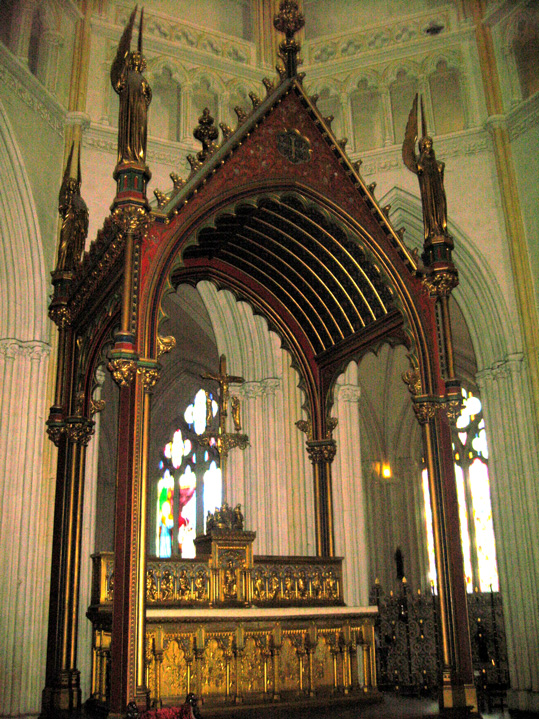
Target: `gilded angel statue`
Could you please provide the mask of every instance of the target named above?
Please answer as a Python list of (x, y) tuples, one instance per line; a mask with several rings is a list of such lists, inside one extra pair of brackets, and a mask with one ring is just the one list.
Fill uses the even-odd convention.
[(59, 194), (59, 213), (62, 219), (56, 271), (72, 271), (79, 264), (84, 247), (88, 231), (89, 214), (87, 206), (80, 193), (81, 181), (80, 154), (78, 159), (77, 178), (71, 177), (71, 171), (74, 148), (74, 142), (71, 148)]
[(418, 176), (422, 203), (425, 240), (439, 236), (447, 236), (447, 206), (444, 185), (444, 163), (436, 161), (432, 138), (427, 135), (426, 121), (422, 98), (421, 102), (422, 126), (422, 136), (419, 142), (419, 156), (416, 155), (415, 148), (418, 135), (418, 94), (416, 94), (408, 120), (402, 150), (403, 161), (407, 168)]
[(151, 88), (142, 73), (146, 67), (146, 63), (142, 54), (142, 43), (143, 9), (141, 13), (138, 43), (138, 48), (135, 52), (130, 50), (133, 28), (137, 9), (137, 5), (132, 13), (121, 38), (115, 59), (110, 72), (112, 87), (119, 96), (118, 155), (118, 164), (132, 162), (145, 164), (147, 137), (147, 122), (148, 108), (151, 102), (152, 96)]

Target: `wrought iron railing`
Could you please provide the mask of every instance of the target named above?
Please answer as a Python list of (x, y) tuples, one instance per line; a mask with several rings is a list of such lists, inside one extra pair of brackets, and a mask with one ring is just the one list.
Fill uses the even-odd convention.
[[(398, 591), (386, 594), (379, 584), (375, 584), (370, 593), (370, 604), (378, 605), (379, 613), (376, 621), (378, 686), (382, 690), (390, 690), (413, 694), (430, 694), (436, 690), (439, 680), (439, 641), (437, 630), (438, 596), (433, 592), (412, 591), (404, 579)], [(491, 707), (496, 698), (502, 700), (509, 685), (509, 675), (504, 621), (501, 595), (497, 592), (476, 592), (468, 595), (468, 610), (475, 680), (480, 703)]]

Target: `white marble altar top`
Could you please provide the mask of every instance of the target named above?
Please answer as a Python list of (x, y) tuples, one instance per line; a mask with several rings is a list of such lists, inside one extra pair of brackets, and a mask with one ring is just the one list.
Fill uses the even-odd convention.
[(227, 619), (246, 620), (250, 619), (263, 620), (272, 618), (287, 619), (310, 617), (339, 617), (344, 619), (348, 617), (375, 616), (379, 610), (376, 606), (354, 607), (322, 607), (280, 607), (272, 608), (246, 607), (222, 608), (218, 607), (208, 608), (183, 608), (169, 607), (147, 608), (146, 615), (148, 619), (158, 619), (162, 617), (168, 620), (175, 618), (189, 620), (212, 620)]

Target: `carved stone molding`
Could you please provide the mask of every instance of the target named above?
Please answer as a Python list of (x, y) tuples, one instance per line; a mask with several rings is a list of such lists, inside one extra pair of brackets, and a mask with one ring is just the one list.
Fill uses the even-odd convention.
[(310, 461), (314, 464), (318, 464), (324, 462), (332, 462), (336, 454), (336, 443), (334, 440), (329, 439), (325, 440), (313, 440), (307, 441), (307, 450)]
[(270, 396), (274, 396), (281, 387), (282, 384), (280, 379), (276, 378), (270, 378), (259, 381), (244, 382), (238, 390), (238, 394), (240, 394), (244, 397), (249, 399), (253, 398)]
[(0, 340), (0, 354), (9, 359), (14, 359), (18, 357), (28, 357), (32, 360), (39, 360), (50, 354), (51, 348), (49, 344), (39, 341), (22, 342), (11, 338)]
[(361, 395), (361, 389), (359, 386), (350, 384), (351, 385), (337, 385), (336, 390), (336, 397), (340, 402), (344, 402), (355, 403), (359, 402)]
[(524, 353), (514, 353), (501, 360), (494, 363), (489, 367), (481, 370), (476, 374), (476, 379), (480, 388), (493, 382), (502, 379), (507, 379), (513, 375), (520, 374), (526, 365), (526, 359)]
[(135, 360), (131, 359), (117, 358), (119, 359), (111, 359), (108, 364), (108, 368), (112, 374), (115, 382), (121, 387), (126, 387), (130, 385), (134, 378), (137, 372), (137, 365)]

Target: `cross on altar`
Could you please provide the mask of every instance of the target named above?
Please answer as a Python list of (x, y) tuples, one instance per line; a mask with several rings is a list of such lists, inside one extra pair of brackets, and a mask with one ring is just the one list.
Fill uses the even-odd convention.
[(217, 381), (220, 389), (219, 396), (220, 428), (221, 427), (221, 423), (226, 417), (228, 413), (229, 391), (229, 386), (232, 384), (242, 384), (246, 381), (243, 377), (228, 375), (226, 369), (226, 358), (223, 353), (220, 357), (219, 371), (216, 375), (209, 373), (200, 376), (204, 379), (212, 379)]

